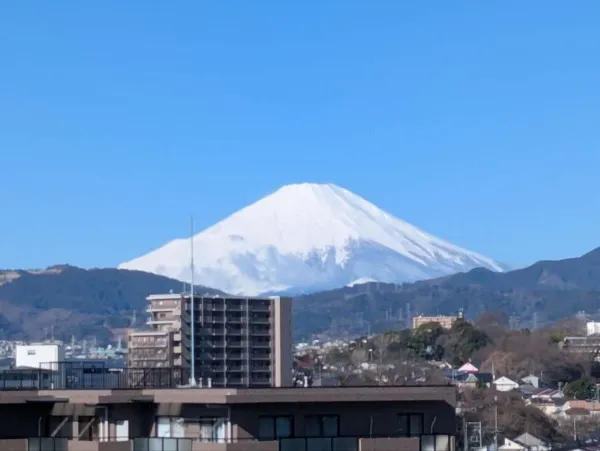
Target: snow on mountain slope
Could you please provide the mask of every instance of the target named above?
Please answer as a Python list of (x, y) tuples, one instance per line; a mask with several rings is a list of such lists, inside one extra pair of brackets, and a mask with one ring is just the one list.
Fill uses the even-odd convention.
[[(285, 186), (274, 193), (242, 209), (220, 222), (194, 236), (195, 282), (234, 294), (254, 295), (269, 292), (304, 292), (341, 287), (358, 279), (371, 278), (379, 281), (397, 283), (441, 276), (478, 267), (499, 271), (504, 270), (503, 266), (491, 259), (458, 247), (424, 232), (414, 226), (392, 216), (361, 197), (335, 185), (305, 183)], [(184, 238), (175, 240), (147, 254), (118, 266), (123, 269), (135, 269), (159, 274), (186, 281), (190, 281), (190, 239)]]
[(370, 277), (359, 277), (361, 278), (355, 280), (351, 282), (346, 285), (348, 287), (353, 287), (359, 285), (361, 285), (374, 282), (380, 282)]

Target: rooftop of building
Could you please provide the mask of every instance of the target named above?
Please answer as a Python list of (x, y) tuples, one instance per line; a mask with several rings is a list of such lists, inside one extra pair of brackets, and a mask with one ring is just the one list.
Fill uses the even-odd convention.
[(219, 405), (257, 403), (299, 403), (392, 402), (444, 402), (456, 406), (456, 388), (448, 385), (407, 385), (405, 386), (364, 386), (296, 388), (290, 387), (256, 388), (211, 388), (203, 387), (187, 388), (127, 389), (90, 389), (86, 390), (74, 389), (54, 389), (44, 390), (28, 389), (1, 391), (0, 404), (15, 404), (37, 402), (66, 403), (84, 403), (88, 404), (141, 402), (159, 404), (215, 404)]
[(333, 401), (404, 400), (438, 400), (443, 399), (454, 404), (456, 396), (456, 388), (451, 385), (421, 385), (325, 387), (302, 387), (228, 388), (209, 386), (208, 379), (199, 378), (194, 386), (189, 386), (190, 374), (186, 368), (134, 368), (114, 367), (97, 363), (89, 367), (83, 362), (62, 362), (52, 366), (52, 371), (41, 369), (13, 369), (9, 371), (0, 371), (0, 403), (21, 402), (40, 396), (48, 396), (55, 398), (81, 396), (76, 393), (86, 393), (84, 397), (91, 399), (110, 398), (120, 399), (125, 396), (130, 401), (141, 396), (158, 398), (166, 402), (208, 402), (221, 403), (238, 402), (232, 398), (246, 400), (241, 402), (291, 402), (311, 400), (318, 402), (325, 400)]
[[(204, 299), (232, 299), (265, 300), (273, 300), (284, 299), (287, 297), (277, 296), (243, 296), (224, 294), (223, 295), (217, 294), (212, 295), (210, 294), (195, 294), (193, 298)], [(146, 300), (150, 301), (155, 300), (175, 300), (183, 298), (190, 298), (190, 293), (166, 293), (162, 294), (152, 294), (147, 296)]]

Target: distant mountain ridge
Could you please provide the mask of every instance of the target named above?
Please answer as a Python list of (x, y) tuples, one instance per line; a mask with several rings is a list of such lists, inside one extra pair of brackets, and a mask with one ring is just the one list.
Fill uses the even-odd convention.
[[(408, 323), (406, 312), (408, 304), (412, 314), (454, 314), (462, 307), (467, 317), (472, 318), (489, 311), (500, 311), (521, 317), (521, 326), (529, 326), (535, 313), (538, 324), (571, 316), (582, 310), (594, 314), (600, 307), (600, 248), (579, 257), (556, 261), (542, 261), (518, 270), (500, 273), (480, 268), (446, 277), (402, 284), (387, 284), (360, 280), (355, 284), (332, 290), (294, 297), (293, 320), (294, 335), (297, 340), (319, 335), (333, 337), (348, 336), (406, 327)], [(43, 271), (0, 270), (0, 338), (46, 338), (52, 326), (57, 338), (81, 337), (95, 335), (100, 339), (108, 337), (113, 329), (142, 325), (145, 320), (146, 295), (153, 293), (182, 292), (183, 282), (153, 274), (136, 271), (109, 269), (85, 270), (61, 264)], [(197, 286), (198, 293), (219, 294), (224, 292)], [(136, 323), (132, 324), (133, 311), (138, 313)]]
[[(257, 295), (263, 293), (304, 293), (340, 287), (359, 279), (369, 278), (383, 282), (401, 283), (442, 276), (477, 267), (484, 267), (497, 271), (505, 270), (506, 266), (474, 252), (455, 246), (387, 213), (358, 195), (334, 185), (305, 183), (285, 186), (274, 193), (238, 211), (222, 221), (194, 236), (195, 280), (233, 294)], [(137, 269), (186, 281), (190, 281), (190, 239), (176, 239), (143, 256), (119, 265), (123, 269)]]
[[(0, 270), (0, 339), (8, 337), (17, 338), (44, 339), (48, 337), (51, 329), (55, 336), (67, 339), (73, 334), (80, 338), (86, 336), (95, 335), (99, 338), (107, 338), (111, 333), (111, 329), (142, 325), (145, 321), (146, 296), (154, 293), (182, 292), (183, 282), (139, 271), (118, 270), (113, 268), (87, 270), (67, 265), (57, 265), (46, 269), (34, 270)], [(220, 290), (197, 286), (196, 293), (223, 294)], [(138, 322), (131, 323), (135, 316)]]
[(600, 290), (600, 247), (578, 257), (552, 261), (548, 260), (540, 261), (527, 267), (503, 273), (497, 273), (481, 268), (477, 268), (465, 273), (460, 273), (443, 278), (424, 281), (430, 284), (435, 284), (441, 281), (455, 285), (483, 285), (499, 289), (537, 289), (550, 288), (588, 290)]
[(295, 301), (295, 333), (299, 338), (321, 333), (332, 336), (363, 333), (407, 326), (407, 304), (412, 314), (454, 314), (461, 308), (469, 318), (476, 317), (487, 311), (499, 311), (519, 317), (520, 325), (527, 327), (532, 325), (534, 314), (537, 325), (571, 316), (583, 310), (591, 314), (600, 313), (600, 247), (580, 257), (554, 261), (540, 261), (528, 267), (503, 273), (477, 268), (464, 273), (402, 285), (374, 283), (363, 284), (297, 297)]

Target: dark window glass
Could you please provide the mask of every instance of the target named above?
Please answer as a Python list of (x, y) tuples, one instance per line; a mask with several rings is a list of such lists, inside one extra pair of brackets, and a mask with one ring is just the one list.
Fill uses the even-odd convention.
[(323, 416), (322, 419), (323, 436), (328, 437), (334, 437), (339, 435), (339, 416)]
[(274, 440), (280, 438), (287, 438), (293, 436), (293, 420), (291, 416), (266, 416), (264, 417), (259, 417), (259, 431), (258, 436), (259, 440)]
[(274, 439), (275, 435), (275, 425), (272, 417), (259, 417), (259, 429), (258, 436), (259, 440), (269, 440)]
[(305, 417), (305, 435), (308, 437), (335, 437), (339, 436), (339, 416), (335, 415), (320, 415), (318, 416), (309, 416)]
[(314, 416), (312, 417), (305, 417), (305, 436), (310, 437), (320, 437), (321, 433), (319, 417)]
[(423, 426), (424, 420), (423, 415), (414, 414), (409, 416), (410, 421), (409, 426), (409, 431), (411, 436), (419, 436), (423, 434), (424, 424)]
[(424, 414), (398, 414), (398, 424), (396, 432), (397, 436), (408, 437), (419, 436), (423, 434), (424, 424)]
[(277, 438), (287, 438), (292, 436), (292, 421), (290, 417), (277, 417), (275, 420), (275, 430)]

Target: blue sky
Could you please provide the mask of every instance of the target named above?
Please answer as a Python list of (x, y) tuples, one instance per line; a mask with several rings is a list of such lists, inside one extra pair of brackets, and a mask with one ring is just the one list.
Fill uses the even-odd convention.
[(235, 0), (149, 3), (134, 0), (89, 2), (2, 2), (0, 10), (0, 267), (40, 267), (62, 262), (85, 266), (111, 266), (142, 254), (188, 231), (188, 217), (193, 214), (199, 230), (283, 185), (300, 181), (332, 182), (352, 190), (399, 217), (455, 243), (512, 264), (577, 255), (599, 246), (600, 90), (600, 3), (591, 1), (413, 2), (336, 0), (301, 2)]

